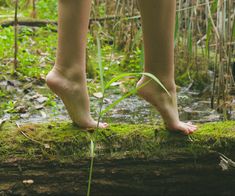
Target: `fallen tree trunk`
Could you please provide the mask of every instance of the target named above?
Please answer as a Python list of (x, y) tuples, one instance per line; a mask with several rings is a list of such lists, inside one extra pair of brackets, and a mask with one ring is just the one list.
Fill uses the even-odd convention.
[[(22, 26), (39, 27), (44, 27), (48, 25), (58, 25), (57, 21), (49, 20), (31, 19), (32, 18), (28, 19), (20, 19), (19, 18), (18, 25)], [(105, 17), (97, 18), (92, 18), (90, 19), (90, 23), (98, 22), (113, 21), (122, 19), (125, 20), (139, 20), (140, 18), (140, 16), (109, 16)], [(14, 20), (8, 20), (6, 21), (0, 22), (0, 26), (5, 27), (13, 26), (14, 24)]]
[(59, 195), (63, 194), (70, 195), (86, 195), (90, 158), (90, 139), (95, 142), (95, 161), (92, 184), (92, 195), (213, 195), (230, 195), (234, 194), (235, 172), (231, 165), (221, 162), (220, 157), (223, 153), (233, 159), (235, 158), (235, 122), (229, 122), (211, 123), (200, 125), (199, 131), (190, 136), (169, 133), (159, 126), (141, 125), (112, 125), (107, 129), (101, 129), (93, 133), (81, 130), (68, 122), (54, 122), (39, 124), (28, 124), (16, 126), (8, 121), (2, 126), (0, 132), (0, 194), (23, 195), (43, 195), (48, 194)]

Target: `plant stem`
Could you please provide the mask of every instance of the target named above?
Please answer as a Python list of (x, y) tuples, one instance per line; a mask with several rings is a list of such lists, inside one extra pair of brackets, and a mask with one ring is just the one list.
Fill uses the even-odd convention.
[(17, 44), (18, 37), (18, 0), (16, 0), (15, 3), (15, 10), (14, 25), (14, 39), (15, 37), (14, 42), (14, 72), (15, 72), (18, 65), (18, 61), (17, 57), (18, 53), (18, 42)]
[(94, 156), (94, 146), (92, 138), (91, 141), (91, 158), (90, 169), (89, 174), (88, 185), (87, 196), (90, 196), (91, 185), (92, 177), (93, 170)]

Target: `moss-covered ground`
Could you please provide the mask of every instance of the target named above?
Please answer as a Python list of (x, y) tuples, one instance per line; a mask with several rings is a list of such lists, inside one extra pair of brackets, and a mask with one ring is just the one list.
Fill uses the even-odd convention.
[(108, 129), (90, 130), (86, 131), (79, 128), (68, 122), (52, 122), (37, 124), (31, 124), (17, 125), (10, 122), (6, 122), (1, 126), (0, 133), (0, 163), (18, 160), (41, 161), (46, 160), (50, 161), (71, 162), (90, 158), (90, 144), (92, 139), (95, 145), (95, 155), (97, 159), (141, 158), (146, 158), (150, 159), (159, 158), (166, 158), (170, 159), (183, 155), (198, 156), (205, 155), (210, 152), (217, 152), (224, 153), (230, 156), (234, 157), (235, 147), (235, 121), (227, 121), (221, 122), (208, 123), (199, 125), (199, 130), (195, 133), (189, 136), (185, 136), (180, 134), (171, 133), (163, 129), (164, 126), (119, 124), (111, 124)]

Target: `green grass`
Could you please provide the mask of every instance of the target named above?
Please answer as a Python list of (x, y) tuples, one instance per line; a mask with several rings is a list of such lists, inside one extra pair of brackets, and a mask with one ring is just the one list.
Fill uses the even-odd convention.
[[(141, 125), (119, 124), (111, 124), (108, 129), (100, 129), (92, 134), (82, 130), (74, 126), (69, 122), (53, 122), (38, 124), (27, 124), (23, 125), (19, 128), (13, 123), (7, 122), (1, 127), (0, 134), (0, 161), (5, 161), (9, 159), (38, 160), (55, 160), (60, 162), (67, 161), (73, 161), (90, 158), (90, 143), (92, 138), (96, 145), (95, 156), (100, 159), (105, 158), (121, 158), (128, 157), (133, 158), (144, 157), (148, 158), (159, 157), (165, 158), (179, 154), (187, 154), (191, 156), (198, 156), (205, 155), (211, 151), (215, 151), (227, 154), (232, 154), (234, 157), (235, 141), (235, 121), (228, 121), (226, 122), (206, 123), (199, 126), (199, 130), (194, 134), (190, 136), (185, 136), (178, 134), (173, 134), (168, 132), (161, 126)], [(22, 132), (28, 136), (23, 135)]]

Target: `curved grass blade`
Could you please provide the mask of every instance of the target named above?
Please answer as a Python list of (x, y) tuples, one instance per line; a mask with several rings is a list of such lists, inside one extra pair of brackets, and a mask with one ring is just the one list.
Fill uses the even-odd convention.
[(104, 87), (105, 89), (104, 85), (105, 87), (104, 82), (104, 72), (103, 68), (102, 63), (101, 45), (99, 37), (97, 35), (97, 42), (98, 58), (98, 63), (99, 67), (100, 81), (103, 95), (104, 93)]
[(138, 76), (143, 75), (148, 77), (154, 80), (157, 84), (161, 86), (166, 93), (170, 96), (171, 96), (167, 89), (164, 86), (157, 77), (150, 73), (144, 72), (142, 73), (127, 73), (121, 74), (112, 79), (106, 84), (105, 89), (106, 89), (110, 87), (112, 83), (117, 81), (124, 77), (133, 76)]
[(103, 110), (100, 114), (102, 116), (106, 113), (111, 109), (113, 108), (119, 103), (126, 98), (134, 94), (141, 88), (150, 82), (152, 80), (148, 80), (148, 81), (136, 88), (127, 93), (120, 98), (118, 99)]

